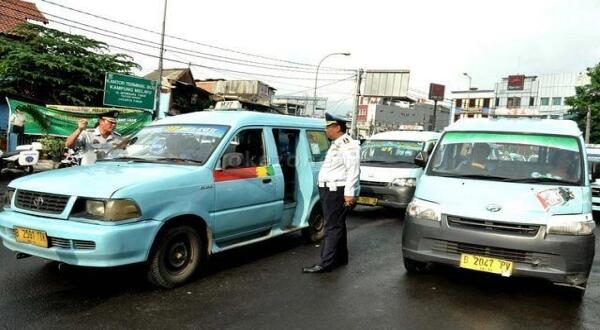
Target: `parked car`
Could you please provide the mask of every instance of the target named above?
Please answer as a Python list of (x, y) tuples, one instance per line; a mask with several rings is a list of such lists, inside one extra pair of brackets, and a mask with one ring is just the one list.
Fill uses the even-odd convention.
[(424, 150), (431, 151), (440, 134), (435, 132), (409, 131), (391, 131), (373, 135), (361, 145), (361, 153), (360, 196), (357, 200), (358, 204), (373, 206), (381, 206), (399, 208), (405, 208), (412, 198), (417, 182), (423, 171), (421, 167), (415, 164), (414, 159), (417, 153)]
[(159, 286), (172, 287), (188, 281), (196, 271), (204, 267), (206, 258), (217, 253), (251, 244), (298, 230), (310, 241), (317, 241), (323, 237), (324, 222), (317, 190), (317, 175), (329, 145), (324, 132), (324, 120), (242, 111), (206, 111), (170, 117), (153, 123), (143, 129), (122, 149), (113, 150), (108, 157), (92, 166), (79, 166), (45, 172), (14, 180), (9, 184), (4, 209), (0, 214), (0, 236), (5, 247), (16, 252), (78, 266), (109, 267), (138, 263), (145, 263), (148, 280)]
[[(590, 184), (587, 176), (588, 168), (582, 135), (575, 122), (566, 120), (516, 119), (502, 119), (458, 121), (446, 129), (427, 164), (428, 153), (422, 153), (418, 158), (425, 171), (419, 182), (413, 199), (408, 207), (403, 231), (402, 248), (405, 268), (410, 272), (424, 271), (429, 264), (436, 263), (506, 276), (521, 276), (541, 278), (556, 284), (574, 289), (575, 295), (582, 296), (586, 287), (595, 251), (594, 222), (592, 218)], [(489, 144), (518, 145), (530, 155), (537, 154), (539, 162), (524, 162), (520, 159), (482, 161), (491, 148)], [(463, 150), (471, 150), (465, 156), (471, 162), (465, 166), (460, 155)]]

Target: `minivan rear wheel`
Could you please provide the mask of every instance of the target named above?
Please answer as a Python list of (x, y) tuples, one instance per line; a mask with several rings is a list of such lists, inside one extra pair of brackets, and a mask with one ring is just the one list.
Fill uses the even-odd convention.
[(316, 204), (314, 207), (308, 220), (309, 227), (302, 229), (302, 235), (305, 240), (312, 243), (320, 241), (324, 237), (325, 231), (325, 219), (322, 212), (320, 205)]
[(173, 227), (167, 228), (158, 238), (149, 258), (147, 274), (148, 279), (152, 284), (166, 288), (171, 288), (183, 284), (193, 276), (199, 268), (203, 260), (202, 253), (202, 238), (196, 229), (186, 225), (179, 225)]

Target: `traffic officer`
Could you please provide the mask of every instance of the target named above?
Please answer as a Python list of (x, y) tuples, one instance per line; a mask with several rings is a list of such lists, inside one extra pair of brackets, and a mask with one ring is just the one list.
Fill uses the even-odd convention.
[(343, 118), (326, 113), (326, 135), (332, 141), (318, 176), (319, 193), (325, 221), (325, 236), (321, 251), (320, 262), (310, 267), (303, 267), (303, 273), (317, 273), (330, 271), (336, 267), (348, 263), (347, 235), (346, 220), (348, 213), (356, 203), (356, 198), (359, 194), (360, 148), (358, 142), (354, 140), (347, 134), (347, 121)]
[(114, 145), (118, 144), (121, 140), (120, 136), (114, 131), (117, 124), (118, 111), (112, 111), (99, 114), (98, 126), (93, 129), (87, 129), (88, 123), (87, 119), (80, 119), (78, 123), (78, 127), (66, 140), (65, 147), (72, 148), (76, 146), (82, 148), (83, 156), (82, 155), (81, 165), (89, 165), (94, 164), (96, 160), (104, 158), (108, 152), (112, 150)]

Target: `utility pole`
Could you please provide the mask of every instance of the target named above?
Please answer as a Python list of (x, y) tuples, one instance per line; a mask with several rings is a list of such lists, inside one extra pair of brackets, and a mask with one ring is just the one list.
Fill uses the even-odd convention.
[(352, 136), (356, 139), (358, 139), (357, 121), (359, 106), (360, 88), (362, 80), (363, 70), (364, 69), (358, 69), (357, 73), (356, 82), (356, 88), (354, 106), (352, 118), (352, 126), (351, 124)]
[(163, 58), (164, 48), (165, 30), (166, 24), (167, 4), (168, 0), (164, 0), (164, 4), (163, 19), (162, 25), (161, 42), (159, 60), (159, 65), (158, 72), (159, 72), (157, 88), (157, 94), (155, 106), (155, 111), (152, 118), (156, 119), (159, 117), (160, 105), (160, 97), (162, 84), (163, 68)]
[(436, 130), (436, 118), (437, 102), (439, 101), (435, 100), (434, 101), (433, 114), (433, 118), (432, 131), (435, 132)]
[(588, 104), (587, 109), (586, 121), (585, 138), (585, 143), (588, 144), (589, 144), (590, 139), (591, 123), (591, 106), (592, 105)]

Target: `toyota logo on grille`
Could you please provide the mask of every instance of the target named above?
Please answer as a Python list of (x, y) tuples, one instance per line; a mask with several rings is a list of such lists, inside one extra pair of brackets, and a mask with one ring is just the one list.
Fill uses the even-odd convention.
[(39, 209), (44, 203), (44, 199), (41, 197), (36, 197), (33, 201), (33, 205), (34, 207)]
[(491, 204), (487, 206), (486, 209), (491, 212), (497, 212), (501, 210), (502, 208), (502, 207), (496, 204)]

